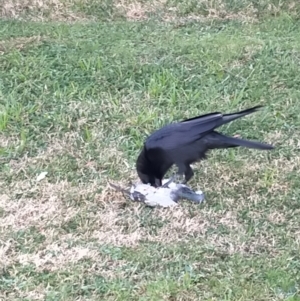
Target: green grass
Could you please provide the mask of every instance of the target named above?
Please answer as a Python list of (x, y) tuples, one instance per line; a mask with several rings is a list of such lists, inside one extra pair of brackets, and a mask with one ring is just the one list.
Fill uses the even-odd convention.
[[(119, 6), (110, 1), (67, 1), (37, 9), (29, 6), (26, 11), (16, 7), (15, 15), (1, 13), (6, 18), (0, 19), (0, 269), (0, 300), (300, 300), (300, 182), (298, 174), (300, 166), (299, 144), (300, 130), (300, 76), (299, 3), (290, 1), (182, 1), (123, 3)], [(277, 147), (273, 152), (239, 149), (210, 152), (209, 159), (194, 166), (195, 176), (189, 185), (206, 193), (206, 202), (199, 206), (184, 201), (175, 209), (153, 209), (131, 202), (108, 187), (109, 180), (124, 186), (137, 179), (135, 160), (148, 134), (168, 122), (214, 111), (231, 112), (261, 104), (265, 106), (262, 111), (223, 127), (222, 132), (271, 143)], [(44, 180), (37, 182), (36, 177), (43, 171), (49, 172)]]

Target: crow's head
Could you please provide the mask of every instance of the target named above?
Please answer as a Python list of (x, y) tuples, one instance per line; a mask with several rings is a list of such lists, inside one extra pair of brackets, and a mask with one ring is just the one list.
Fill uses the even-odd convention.
[(143, 184), (149, 184), (154, 187), (158, 187), (162, 185), (162, 177), (158, 171), (156, 170), (155, 165), (149, 161), (146, 155), (146, 151), (144, 148), (138, 157), (136, 164), (136, 169), (139, 177)]

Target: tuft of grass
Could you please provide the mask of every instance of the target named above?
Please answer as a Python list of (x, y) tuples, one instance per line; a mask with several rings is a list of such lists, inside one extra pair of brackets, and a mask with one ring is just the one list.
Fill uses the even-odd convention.
[[(0, 170), (0, 300), (272, 300), (300, 300), (299, 167), (300, 110), (298, 105), (300, 80), (299, 4), (295, 1), (237, 1), (229, 0), (207, 1), (115, 1), (73, 0), (29, 1), (5, 0), (0, 3)], [(210, 153), (208, 160), (194, 165), (195, 175), (190, 184), (194, 189), (202, 189), (206, 195), (206, 202), (200, 206), (183, 201), (176, 209), (151, 209), (125, 199), (123, 195), (110, 189), (108, 181), (117, 182), (124, 187), (137, 180), (135, 161), (146, 136), (166, 123), (213, 111), (230, 112), (259, 104), (266, 105), (262, 111), (225, 126), (221, 130), (229, 134), (273, 143), (276, 147), (271, 153), (245, 149), (219, 150)], [(41, 181), (36, 180), (43, 171), (48, 175)]]

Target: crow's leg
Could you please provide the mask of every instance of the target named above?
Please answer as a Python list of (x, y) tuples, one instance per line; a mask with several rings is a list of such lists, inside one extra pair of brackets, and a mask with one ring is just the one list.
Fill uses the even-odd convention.
[(188, 163), (187, 165), (186, 163), (185, 168), (184, 174), (185, 178), (182, 183), (183, 184), (187, 184), (188, 181), (193, 177), (194, 173), (190, 165)]
[(187, 164), (182, 164), (178, 165), (177, 179), (179, 178), (183, 178), (181, 184), (185, 184), (193, 177), (194, 173), (192, 169), (189, 164), (185, 163)]
[[(181, 165), (176, 165), (178, 166), (178, 170), (176, 174), (172, 175), (170, 178), (162, 187), (167, 188), (170, 183), (177, 181), (182, 183), (180, 184), (185, 184), (193, 177), (194, 173), (192, 169), (189, 164), (179, 164)], [(179, 180), (182, 179), (182, 181)]]

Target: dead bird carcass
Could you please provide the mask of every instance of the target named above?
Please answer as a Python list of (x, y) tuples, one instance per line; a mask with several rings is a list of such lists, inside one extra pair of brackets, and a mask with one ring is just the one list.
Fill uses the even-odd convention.
[(163, 186), (156, 188), (148, 184), (144, 184), (140, 183), (132, 185), (130, 189), (126, 190), (111, 183), (110, 184), (113, 188), (124, 193), (129, 196), (131, 200), (145, 203), (147, 205), (153, 207), (157, 206), (166, 207), (177, 206), (180, 199), (186, 199), (198, 204), (204, 202), (204, 194), (201, 190), (195, 191), (191, 189), (191, 188), (184, 184), (177, 184), (173, 182), (168, 179), (165, 180), (163, 180)]

